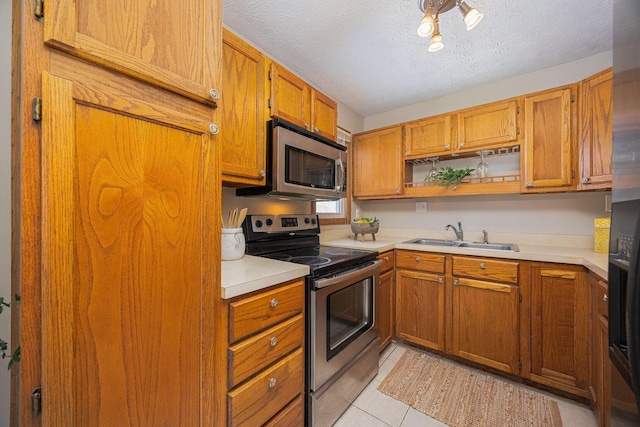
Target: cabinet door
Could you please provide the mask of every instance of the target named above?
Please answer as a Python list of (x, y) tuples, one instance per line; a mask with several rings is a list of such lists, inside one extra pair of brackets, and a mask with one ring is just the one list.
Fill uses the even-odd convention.
[(215, 424), (214, 399), (210, 385), (214, 383), (213, 325), (218, 269), (214, 264), (219, 257), (219, 236), (210, 230), (220, 230), (220, 222), (210, 213), (220, 208), (215, 200), (220, 191), (217, 153), (208, 129), (209, 122), (147, 101), (113, 92), (108, 84), (88, 86), (45, 73), (43, 81), (42, 162), (42, 306), (41, 311), (42, 361), (43, 425), (163, 425), (186, 426)]
[(532, 266), (531, 271), (531, 287), (532, 291), (531, 304), (531, 351), (532, 379), (538, 382), (560, 388), (582, 396), (587, 397), (587, 386), (589, 379), (589, 334), (589, 294), (584, 270), (564, 265), (552, 266)]
[(221, 131), (218, 138), (222, 148), (222, 165), (223, 181), (243, 184), (264, 185), (266, 179), (265, 174), (266, 154), (264, 89), (265, 85), (265, 60), (263, 54), (244, 41), (225, 29), (223, 34), (222, 97), (218, 105)]
[(514, 374), (518, 374), (519, 348), (518, 286), (461, 278), (453, 278), (452, 353), (463, 358), (500, 370)]
[(171, 0), (123, 0), (101, 1), (79, 0), (60, 0), (47, 3), (44, 21), (44, 41), (50, 46), (87, 60), (116, 70), (164, 88), (201, 101), (214, 102), (209, 90), (221, 87), (218, 73), (221, 55), (221, 0), (191, 0), (187, 2), (178, 2)]
[(276, 63), (272, 63), (270, 76), (271, 80), (271, 97), (270, 101), (271, 109), (271, 116), (281, 118), (309, 130), (311, 129), (310, 88), (303, 80)]
[(445, 285), (444, 276), (407, 270), (398, 270), (396, 276), (396, 332), (399, 337), (410, 342), (440, 351), (445, 351)]
[(457, 114), (458, 119), (458, 133), (457, 150), (468, 150), (479, 149), (498, 146), (518, 140), (517, 112), (517, 103), (515, 100), (498, 102), (475, 108), (465, 110)]
[(455, 118), (450, 115), (444, 115), (411, 122), (405, 124), (405, 133), (406, 137), (405, 146), (405, 157), (409, 158), (422, 157), (437, 154), (445, 153), (452, 150), (452, 135)]
[(612, 159), (612, 134), (613, 120), (612, 97), (612, 72), (610, 69), (583, 81), (581, 86), (580, 101), (580, 137), (579, 141), (581, 170), (579, 190), (604, 189), (611, 189)]
[(571, 88), (566, 87), (561, 89), (546, 92), (526, 97), (525, 102), (524, 170), (523, 191), (527, 192), (544, 191), (568, 191), (572, 184), (572, 92)]
[(320, 92), (312, 88), (311, 93), (311, 111), (313, 132), (329, 139), (333, 141), (337, 141), (337, 104), (336, 102)]
[(387, 271), (380, 276), (380, 284), (378, 289), (377, 308), (376, 306), (377, 317), (377, 321), (380, 339), (379, 348), (381, 352), (391, 342), (393, 334), (393, 285), (394, 271)]
[(356, 135), (354, 135), (352, 168), (354, 185), (352, 194), (356, 198), (374, 198), (384, 196), (400, 196), (403, 191), (404, 174), (402, 152), (402, 125), (391, 127)]

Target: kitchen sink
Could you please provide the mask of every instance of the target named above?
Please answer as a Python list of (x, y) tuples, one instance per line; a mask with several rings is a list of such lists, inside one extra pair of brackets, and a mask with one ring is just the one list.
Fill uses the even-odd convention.
[(465, 248), (510, 251), (518, 252), (520, 250), (516, 244), (490, 243), (483, 243), (464, 241), (436, 239), (419, 238), (403, 242), (407, 244), (417, 244), (439, 246), (458, 247)]

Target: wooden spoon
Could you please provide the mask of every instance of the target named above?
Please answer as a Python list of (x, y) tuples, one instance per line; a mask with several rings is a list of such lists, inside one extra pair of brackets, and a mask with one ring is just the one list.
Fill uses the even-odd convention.
[(242, 227), (243, 222), (246, 216), (248, 209), (249, 208), (242, 208), (237, 219), (237, 223), (236, 227)]

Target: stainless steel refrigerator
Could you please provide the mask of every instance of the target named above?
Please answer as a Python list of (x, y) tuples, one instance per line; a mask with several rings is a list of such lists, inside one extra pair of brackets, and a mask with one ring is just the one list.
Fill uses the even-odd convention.
[(613, 0), (613, 110), (614, 114), (613, 137), (613, 197), (611, 225), (609, 268), (609, 355), (611, 362), (611, 426), (640, 426), (640, 417), (638, 410), (640, 403), (640, 163), (640, 0)]

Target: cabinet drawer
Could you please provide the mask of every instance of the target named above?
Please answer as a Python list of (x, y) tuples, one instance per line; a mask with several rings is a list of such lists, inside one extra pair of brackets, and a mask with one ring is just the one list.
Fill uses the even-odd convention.
[(383, 273), (390, 270), (394, 268), (394, 260), (395, 258), (393, 249), (389, 251), (381, 253), (378, 257), (382, 262), (381, 267), (381, 273)]
[(304, 373), (303, 350), (299, 349), (293, 353), (247, 382), (227, 394), (227, 399), (229, 419), (232, 426), (257, 426), (263, 424), (275, 415), (299, 394), (303, 392), (304, 384)]
[(493, 280), (506, 283), (518, 284), (518, 262), (500, 261), (491, 259), (464, 257), (453, 257), (453, 276), (462, 276), (487, 280)]
[(231, 343), (271, 326), (283, 320), (294, 316), (302, 312), (304, 307), (304, 282), (301, 280), (281, 287), (230, 303), (229, 308), (229, 342)]
[(432, 254), (427, 252), (413, 251), (397, 251), (395, 261), (398, 268), (406, 268), (437, 273), (444, 273), (445, 269), (445, 256), (443, 255)]
[(598, 280), (596, 288), (597, 296), (596, 294), (597, 302), (597, 306), (598, 314), (602, 315), (604, 318), (608, 319), (608, 283), (602, 280)]
[(302, 395), (291, 402), (281, 411), (264, 425), (264, 427), (298, 426), (304, 426), (304, 403)]
[(229, 375), (228, 383), (230, 389), (272, 363), (284, 355), (302, 346), (304, 334), (303, 316), (299, 315), (275, 326), (257, 335), (240, 342), (230, 347), (228, 351), (228, 371)]

